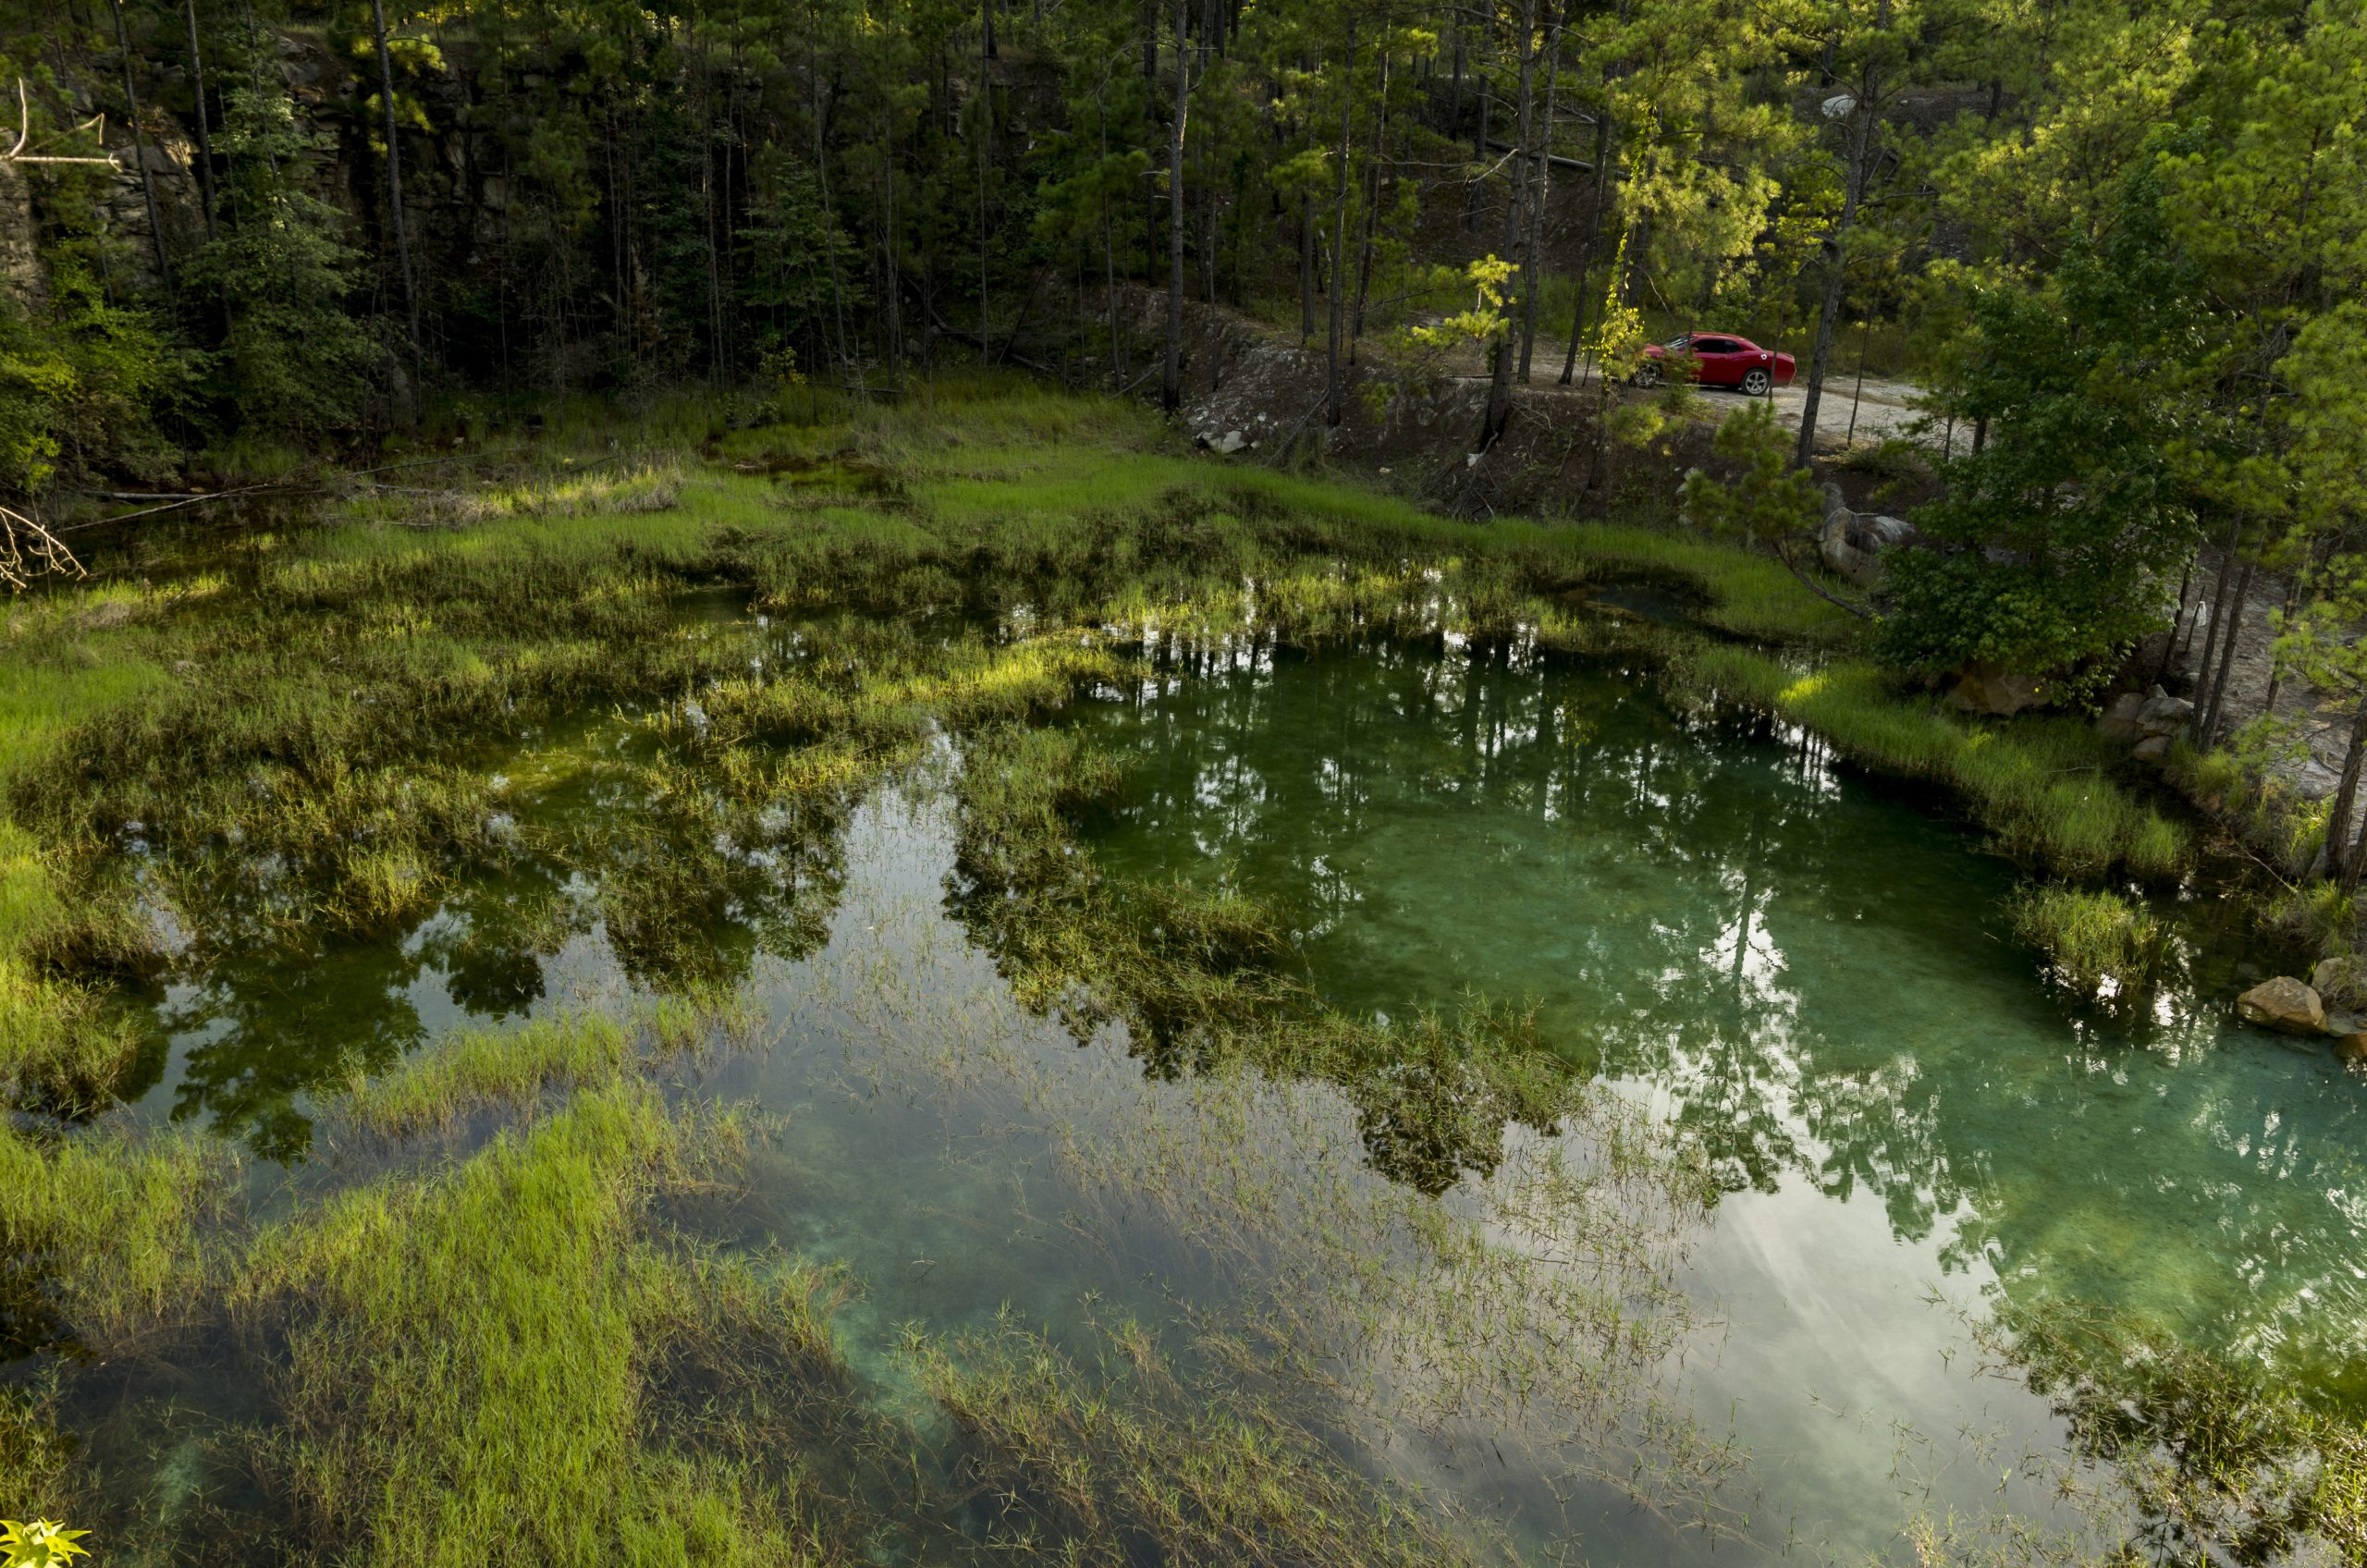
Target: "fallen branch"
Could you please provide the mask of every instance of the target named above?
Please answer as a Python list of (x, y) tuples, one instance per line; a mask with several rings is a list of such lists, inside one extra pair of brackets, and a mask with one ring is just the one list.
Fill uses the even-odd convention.
[(1827, 602), (1861, 619), (1872, 619), (1872, 612), (1870, 608), (1841, 598), (1816, 582), (1794, 561), (1788, 550), (1780, 543), (1774, 545), (1774, 553), (1803, 586)]
[(26, 515), (0, 506), (0, 581), (15, 591), (23, 591), (36, 575), (68, 574), (79, 579), (86, 575), (85, 570), (61, 540), (43, 525)]
[[(104, 165), (112, 169), (120, 167), (112, 153), (92, 156), (41, 155), (26, 153), (30, 134), (30, 116), (24, 79), (20, 76), (18, 85), (19, 111), (19, 129), (13, 144), (6, 153), (0, 153), (0, 164)], [(104, 115), (100, 115), (66, 133), (70, 135), (96, 129), (103, 136)]]
[(195, 494), (160, 505), (147, 507), (132, 511), (96, 519), (60, 529), (59, 533), (76, 532), (166, 512), (203, 502), (273, 490), (289, 490), (303, 488), (274, 483), (264, 483), (221, 491)]

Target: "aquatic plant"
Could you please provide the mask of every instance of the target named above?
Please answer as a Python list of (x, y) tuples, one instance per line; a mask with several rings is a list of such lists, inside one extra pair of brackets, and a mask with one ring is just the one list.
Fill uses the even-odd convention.
[(914, 1351), (923, 1382), (964, 1438), (960, 1474), (968, 1501), (987, 1514), (988, 1547), (1083, 1568), (1118, 1568), (1141, 1561), (1312, 1568), (1352, 1562), (1368, 1568), (1467, 1568), (1480, 1558), (1442, 1527), (1433, 1512), (1357, 1477), (1276, 1402), (1196, 1383), (1186, 1388), (1152, 1334), (1132, 1322), (1109, 1329), (1098, 1364), (1080, 1367), (1048, 1341), (1012, 1324), (1005, 1314), (991, 1333), (921, 1342)]
[(2148, 988), (2162, 963), (2168, 933), (2160, 921), (2113, 889), (2082, 889), (2050, 884), (2025, 886), (2009, 903), (2009, 914), (2017, 936), (2047, 954), (2061, 976), (2076, 989), (2092, 995), (2103, 989), (2116, 998), (2128, 998)]

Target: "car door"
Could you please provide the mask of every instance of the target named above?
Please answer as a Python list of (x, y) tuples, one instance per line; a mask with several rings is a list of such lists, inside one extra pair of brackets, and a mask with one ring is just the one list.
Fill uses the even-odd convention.
[(1698, 364), (1697, 378), (1701, 384), (1711, 386), (1733, 386), (1738, 383), (1742, 372), (1740, 345), (1733, 339), (1714, 337), (1699, 337), (1693, 341), (1692, 350)]

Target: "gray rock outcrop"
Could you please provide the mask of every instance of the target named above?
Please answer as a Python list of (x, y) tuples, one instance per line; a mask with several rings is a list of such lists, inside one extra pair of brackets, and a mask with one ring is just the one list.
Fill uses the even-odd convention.
[(1913, 537), (1913, 525), (1896, 517), (1852, 510), (1845, 502), (1837, 486), (1828, 484), (1824, 488), (1825, 513), (1816, 534), (1820, 557), (1830, 570), (1859, 587), (1873, 587), (1883, 577), (1882, 552)]

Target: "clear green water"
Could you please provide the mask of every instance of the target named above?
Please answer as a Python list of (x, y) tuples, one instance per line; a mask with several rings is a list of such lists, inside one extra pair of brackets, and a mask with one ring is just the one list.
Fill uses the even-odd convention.
[[(2103, 1015), (2054, 992), (2002, 926), (2014, 873), (1927, 801), (1844, 775), (1797, 740), (1683, 722), (1629, 674), (1506, 658), (1380, 651), (1304, 658), (1255, 650), (1083, 703), (1071, 722), (1136, 761), (1123, 805), (1089, 827), (1093, 852), (1118, 876), (1227, 877), (1291, 911), (1318, 984), (1348, 1010), (1395, 1016), (1477, 993), (1534, 1004), (1545, 1040), (1705, 1149), (1727, 1189), (1709, 1216), (1662, 1226), (1654, 1244), (1699, 1315), (1634, 1366), (1570, 1333), (1568, 1372), (1612, 1366), (1609, 1392), (1573, 1393), (1521, 1346), (1560, 1333), (1555, 1248), (1507, 1222), (1506, 1182), (1550, 1141), (1508, 1134), (1506, 1179), (1452, 1191), (1438, 1206), (1512, 1256), (1485, 1341), (1456, 1365), (1540, 1383), (1512, 1402), (1441, 1367), (1453, 1282), (1412, 1279), (1355, 1309), (1323, 1292), (1322, 1270), (1363, 1255), (1417, 1260), (1405, 1219), (1423, 1204), (1365, 1163), (1354, 1109), (1326, 1084), (1222, 1088), (1147, 1077), (1112, 1029), (1083, 1041), (1022, 1008), (962, 924), (949, 807), (926, 780), (875, 800), (828, 841), (694, 847), (613, 830), (639, 812), (610, 767), (628, 729), (613, 720), (523, 741), (502, 763), (530, 848), (398, 940), (285, 950), (259, 942), (202, 945), (154, 998), (161, 1039), (144, 1114), (201, 1121), (283, 1156), (305, 1149), (307, 1086), (389, 1061), (453, 1023), (619, 1002), (695, 974), (742, 985), (771, 1019), (774, 1045), (690, 1075), (684, 1092), (750, 1098), (784, 1121), (742, 1194), (698, 1221), (719, 1236), (843, 1261), (865, 1284), (840, 1326), (881, 1406), (927, 1420), (894, 1351), (908, 1324), (944, 1333), (1012, 1313), (1084, 1346), (1091, 1321), (1281, 1325), (1326, 1372), (1322, 1428), (1357, 1465), (1458, 1496), (1522, 1542), (1607, 1563), (1895, 1557), (1909, 1510), (2045, 1509), (2063, 1434), (2044, 1403), (1978, 1364), (1968, 1328), (2005, 1295), (2055, 1293), (2136, 1308), (2333, 1389), (2358, 1389), (2366, 1321), (2356, 1208), (2367, 1166), (2359, 1086), (2320, 1048), (2228, 1026), (2222, 1015), (2241, 956), (2217, 947), (2136, 1021)], [(1661, 1448), (1657, 1399), (1739, 1446), (1741, 1464), (1683, 1466), (1662, 1514), (1607, 1480)], [(1691, 1529), (1704, 1493), (1740, 1539)], [(695, 853), (700, 876), (661, 880), (653, 865)]]

